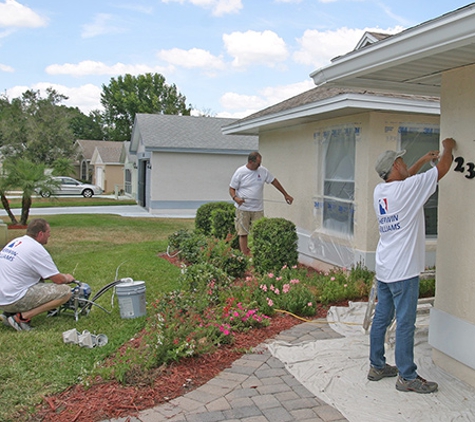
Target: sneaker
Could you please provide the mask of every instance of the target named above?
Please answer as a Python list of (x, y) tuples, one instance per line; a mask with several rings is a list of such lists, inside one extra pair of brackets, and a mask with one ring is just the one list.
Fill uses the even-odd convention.
[(428, 381), (419, 376), (418, 376), (413, 380), (406, 380), (399, 376), (396, 383), (396, 390), (404, 392), (414, 392), (424, 394), (435, 392), (438, 388), (438, 384), (435, 382)]
[(393, 377), (397, 375), (398, 374), (398, 370), (396, 366), (391, 366), (387, 364), (386, 364), (384, 368), (380, 369), (377, 369), (371, 366), (367, 377), (369, 381), (378, 381), (383, 378), (388, 377)]
[(10, 325), (8, 321), (8, 317), (15, 315), (16, 314), (5, 312), (1, 314), (0, 315), (0, 321), (2, 321), (4, 325), (10, 327)]
[(30, 324), (30, 320), (23, 320), (20, 313), (16, 314), (8, 317), (7, 320), (8, 324), (13, 328), (18, 331), (28, 331), (32, 330), (32, 328)]

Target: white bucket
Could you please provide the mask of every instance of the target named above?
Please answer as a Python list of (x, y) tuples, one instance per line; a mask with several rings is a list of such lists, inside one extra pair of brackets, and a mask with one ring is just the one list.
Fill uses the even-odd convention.
[(121, 318), (127, 319), (128, 318), (134, 318), (146, 315), (146, 307), (145, 292), (146, 290), (144, 281), (132, 281), (117, 284), (115, 287), (118, 299)]

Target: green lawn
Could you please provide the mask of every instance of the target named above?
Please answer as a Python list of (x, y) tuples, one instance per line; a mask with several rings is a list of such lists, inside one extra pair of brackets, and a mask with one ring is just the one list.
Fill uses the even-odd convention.
[[(85, 198), (81, 196), (73, 196), (67, 197), (63, 196), (61, 197), (52, 197), (48, 198), (36, 197), (32, 197), (32, 208), (58, 207), (67, 206), (96, 206), (119, 205), (136, 205), (136, 201), (131, 199), (123, 199), (117, 200), (113, 198), (98, 197), (94, 196), (91, 198)], [(11, 208), (21, 208), (21, 197), (10, 197), (9, 200)]]
[[(0, 395), (2, 404), (0, 408), (0, 420), (5, 422), (23, 420), (17, 412), (26, 408), (32, 410), (41, 401), (43, 396), (58, 392), (83, 380), (95, 364), (113, 353), (125, 342), (134, 336), (145, 325), (145, 317), (126, 319), (120, 318), (117, 296), (113, 297), (112, 290), (99, 299), (99, 304), (112, 312), (109, 314), (96, 307), (88, 315), (80, 317), (77, 323), (72, 315), (64, 314), (54, 318), (47, 318), (44, 314), (33, 319), (34, 332), (17, 332), (8, 327), (0, 326)], [(176, 288), (180, 270), (158, 256), (166, 250), (168, 236), (175, 230), (194, 227), (194, 220), (142, 218), (128, 218), (112, 215), (59, 215), (45, 217), (51, 225), (52, 234), (47, 247), (61, 272), (74, 274), (76, 279), (88, 283), (94, 292), (106, 284), (118, 278), (130, 277), (135, 280), (145, 281), (147, 302), (149, 303), (162, 292)], [(87, 330), (94, 334), (106, 334), (109, 341), (105, 347), (90, 349), (63, 343), (62, 332), (74, 328), (81, 332)], [(22, 235), (26, 230), (9, 230), (9, 239)], [(87, 202), (91, 200), (78, 198), (78, 202)]]

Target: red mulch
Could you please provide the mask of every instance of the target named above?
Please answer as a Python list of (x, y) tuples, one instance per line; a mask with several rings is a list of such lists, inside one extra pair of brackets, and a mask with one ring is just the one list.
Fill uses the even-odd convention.
[[(94, 422), (106, 419), (117, 418), (137, 415), (139, 411), (150, 408), (178, 397), (204, 384), (241, 357), (249, 349), (302, 322), (302, 321), (289, 315), (279, 314), (272, 318), (269, 326), (253, 330), (247, 333), (236, 333), (234, 344), (223, 346), (211, 354), (185, 359), (158, 369), (146, 379), (140, 377), (131, 385), (123, 385), (116, 382), (106, 382), (101, 380), (87, 389), (80, 385), (72, 386), (65, 391), (54, 396), (44, 397), (44, 403), (38, 406), (35, 414), (27, 420), (34, 422)], [(326, 317), (327, 308), (322, 306), (315, 317), (322, 318)], [(176, 264), (173, 259), (165, 258)]]

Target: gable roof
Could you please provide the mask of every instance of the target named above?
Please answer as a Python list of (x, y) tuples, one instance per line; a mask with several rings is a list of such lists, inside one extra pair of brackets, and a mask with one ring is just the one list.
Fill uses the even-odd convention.
[(237, 120), (236, 119), (171, 115), (153, 114), (137, 114), (135, 118), (130, 149), (132, 153), (136, 151), (141, 142), (147, 151), (189, 152), (245, 154), (258, 148), (258, 138), (254, 136), (227, 136), (222, 133), (221, 128)]
[(442, 73), (455, 68), (475, 64), (475, 2), (468, 5), (406, 30), (361, 49), (349, 53), (336, 59), (329, 65), (317, 70), (310, 75), (314, 79), (315, 85), (333, 85), (355, 87), (365, 87), (370, 89), (381, 87), (394, 91), (416, 93), (427, 95), (440, 95)]
[(112, 149), (116, 148), (117, 144), (122, 146), (122, 142), (111, 141), (95, 140), (76, 140), (76, 144), (78, 148), (79, 152), (83, 157), (83, 158), (87, 160), (91, 160), (95, 151), (96, 147), (105, 148), (108, 144)]
[(320, 86), (312, 89), (239, 120), (223, 128), (223, 134), (257, 134), (261, 131), (275, 129), (292, 125), (359, 113), (372, 110), (412, 113), (422, 113), (436, 115), (440, 114), (439, 97), (421, 96), (394, 93), (382, 91), (353, 88)]
[(123, 147), (123, 142), (113, 142), (102, 142), (97, 145), (93, 154), (91, 161), (97, 161), (99, 157), (103, 164), (121, 164), (121, 154)]

